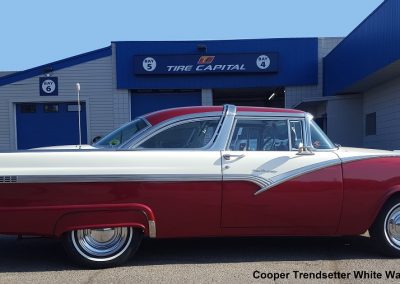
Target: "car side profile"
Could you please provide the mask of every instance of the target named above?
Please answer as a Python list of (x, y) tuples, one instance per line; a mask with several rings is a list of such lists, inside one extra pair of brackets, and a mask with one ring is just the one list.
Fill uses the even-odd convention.
[(97, 268), (114, 266), (125, 262), (138, 248), (143, 237), (157, 238), (261, 236), (332, 236), (357, 235), (369, 230), (372, 239), (384, 253), (400, 257), (400, 156), (395, 152), (341, 147), (334, 145), (313, 120), (311, 115), (298, 110), (227, 105), (178, 108), (150, 113), (137, 119), (137, 134), (117, 143), (119, 147), (76, 151), (65, 149), (0, 153), (0, 234), (34, 235), (61, 238), (68, 255), (80, 265)]

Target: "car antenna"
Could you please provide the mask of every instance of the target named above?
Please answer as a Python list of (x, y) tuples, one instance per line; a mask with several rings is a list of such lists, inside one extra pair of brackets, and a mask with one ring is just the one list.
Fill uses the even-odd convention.
[(81, 139), (81, 112), (80, 95), (80, 83), (76, 83), (77, 96), (78, 112), (78, 122), (79, 140), (79, 149), (81, 149), (82, 142)]

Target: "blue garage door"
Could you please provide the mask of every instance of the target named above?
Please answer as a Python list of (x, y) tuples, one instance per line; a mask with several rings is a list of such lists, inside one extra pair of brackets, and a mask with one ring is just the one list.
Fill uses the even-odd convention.
[(133, 119), (141, 115), (151, 112), (164, 109), (177, 107), (192, 106), (196, 106), (201, 105), (201, 92), (191, 92), (189, 93), (144, 93), (132, 94), (131, 99), (131, 118)]
[[(76, 103), (60, 103), (17, 103), (16, 108), (17, 136), (17, 145), (18, 149), (26, 149), (38, 147), (49, 146), (73, 144), (79, 144), (78, 117), (78, 107)], [(81, 115), (82, 143), (87, 143), (86, 108), (85, 103), (81, 103), (82, 110)]]

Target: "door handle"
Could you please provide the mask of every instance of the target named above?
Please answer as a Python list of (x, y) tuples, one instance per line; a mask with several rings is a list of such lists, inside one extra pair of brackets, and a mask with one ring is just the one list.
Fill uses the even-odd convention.
[(232, 157), (239, 159), (243, 158), (244, 157), (246, 156), (243, 154), (223, 154), (223, 158), (226, 160), (231, 160)]

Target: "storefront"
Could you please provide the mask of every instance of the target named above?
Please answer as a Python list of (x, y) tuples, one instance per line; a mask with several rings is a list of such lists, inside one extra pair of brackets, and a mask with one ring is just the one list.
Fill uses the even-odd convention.
[(0, 76), (0, 150), (4, 151), (42, 146), (79, 143), (78, 129), (77, 92), (74, 85), (79, 82), (81, 86), (80, 98), (82, 102), (81, 115), (81, 136), (83, 143), (90, 143), (94, 137), (103, 135), (122, 124), (145, 113), (165, 108), (195, 105), (219, 105), (229, 103), (239, 105), (298, 108), (311, 112), (320, 125), (336, 143), (352, 146), (369, 146), (377, 148), (400, 149), (400, 125), (397, 116), (400, 111), (399, 91), (400, 87), (400, 3), (394, 0), (387, 0), (345, 38), (299, 38), (231, 40), (150, 42), (114, 42), (108, 47), (23, 71)]

